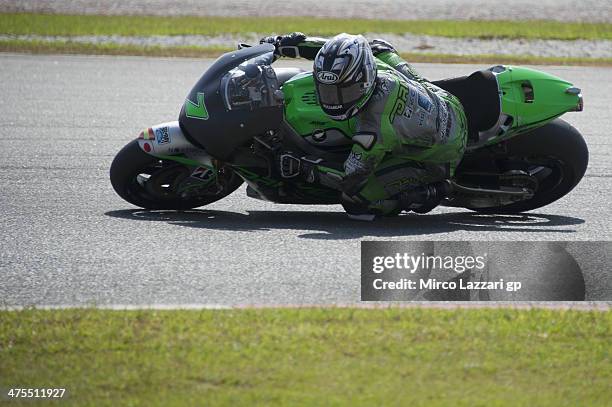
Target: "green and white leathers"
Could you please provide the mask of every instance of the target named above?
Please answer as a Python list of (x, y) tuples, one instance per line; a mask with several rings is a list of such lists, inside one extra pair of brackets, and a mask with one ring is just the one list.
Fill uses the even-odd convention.
[[(337, 122), (334, 126), (346, 129), (353, 142), (352, 150), (344, 165), (345, 169), (343, 191), (356, 203), (369, 204), (372, 209), (390, 208), (382, 202), (412, 187), (441, 180), (451, 176), (464, 153), (467, 137), (467, 128), (464, 110), (456, 97), (423, 79), (387, 42), (376, 40), (371, 43), (376, 61), (377, 72), (373, 91), (354, 117), (343, 122)], [(280, 47), (281, 56), (298, 56), (315, 59), (316, 54), (327, 41), (323, 38), (305, 38), (292, 47), (292, 52), (286, 52)], [(283, 86), (289, 101), (286, 112), (290, 123), (295, 123), (304, 112), (292, 111), (293, 88), (299, 94), (300, 80), (313, 80), (311, 76), (294, 78)], [(318, 170), (323, 173), (328, 170), (321, 164)]]

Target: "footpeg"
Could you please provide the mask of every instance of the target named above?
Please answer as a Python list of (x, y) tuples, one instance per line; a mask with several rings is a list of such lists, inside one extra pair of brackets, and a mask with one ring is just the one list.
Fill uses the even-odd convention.
[(280, 154), (280, 173), (283, 178), (293, 178), (299, 176), (301, 171), (301, 160), (289, 154)]

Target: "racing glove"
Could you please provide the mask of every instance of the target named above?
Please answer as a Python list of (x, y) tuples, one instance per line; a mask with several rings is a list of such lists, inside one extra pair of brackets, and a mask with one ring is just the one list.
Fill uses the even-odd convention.
[(385, 52), (392, 52), (397, 54), (397, 52), (395, 48), (388, 42), (384, 40), (380, 39), (375, 39), (371, 41), (370, 40), (369, 44), (372, 50), (374, 56), (377, 56)]
[(280, 36), (271, 36), (265, 37), (260, 40), (260, 44), (267, 43), (273, 44), (276, 47), (275, 54), (278, 57), (282, 56), (286, 57), (295, 58), (300, 56), (299, 51), (298, 45), (306, 40), (306, 35), (300, 32), (293, 32), (293, 33)]
[(426, 78), (422, 77), (413, 67), (400, 57), (396, 49), (391, 44), (384, 40), (380, 39), (374, 39), (368, 43), (373, 51), (373, 55), (379, 58), (384, 62), (388, 64), (407, 78), (419, 82), (429, 82)]

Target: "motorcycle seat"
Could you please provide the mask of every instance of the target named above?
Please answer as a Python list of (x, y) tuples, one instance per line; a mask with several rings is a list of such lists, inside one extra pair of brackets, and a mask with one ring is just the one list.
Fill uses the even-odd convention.
[(280, 86), (290, 79), (296, 75), (300, 73), (305, 72), (306, 71), (300, 68), (287, 67), (283, 67), (281, 68), (274, 68), (274, 70), (276, 74), (279, 85)]
[(468, 123), (468, 134), (471, 139), (478, 139), (478, 133), (489, 129), (498, 123), (501, 112), (500, 95), (499, 87), (494, 74), (488, 70), (481, 70), (466, 76), (436, 81), (431, 82), (435, 85), (447, 91), (457, 97), (463, 106)]

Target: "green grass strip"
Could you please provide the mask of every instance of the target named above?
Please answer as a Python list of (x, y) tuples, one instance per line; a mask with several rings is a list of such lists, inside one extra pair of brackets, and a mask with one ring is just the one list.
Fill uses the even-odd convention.
[(172, 17), (126, 16), (65, 15), (24, 14), (0, 14), (0, 34), (73, 36), (80, 35), (112, 35), (135, 36), (166, 35), (186, 35), (191, 34), (206, 35), (256, 33), (286, 33), (294, 31), (301, 31), (313, 35), (329, 36), (340, 32), (361, 33), (371, 32), (384, 33), (407, 33), (448, 37), (508, 38), (555, 39), (567, 40), (584, 39), (612, 39), (612, 24), (604, 23), (576, 23), (549, 21), (449, 21), (445, 20), (429, 21), (399, 21), (359, 19), (319, 19), (308, 17), (239, 18), (219, 17)]
[(306, 405), (514, 406), (568, 406), (607, 405), (612, 398), (612, 313), (596, 311), (511, 310), (505, 309), (442, 310), (428, 309), (312, 309), (286, 309), (182, 311), (34, 310), (0, 312), (0, 386), (35, 387), (66, 387), (68, 394), (65, 405), (141, 405), (145, 406), (220, 405)]
[[(215, 58), (231, 49), (219, 47), (199, 47), (195, 46), (181, 47), (161, 47), (157, 46), (145, 47), (133, 45), (105, 44), (95, 44), (60, 41), (53, 42), (16, 40), (0, 40), (0, 52), (10, 52), (40, 54), (78, 54), (101, 55), (128, 55), (158, 57), (174, 57)], [(467, 56), (444, 54), (412, 53), (401, 53), (402, 57), (411, 62), (446, 63), (472, 63), (479, 64), (558, 65), (607, 66), (612, 66), (612, 58), (543, 57), (524, 56), (514, 55), (473, 55)]]

